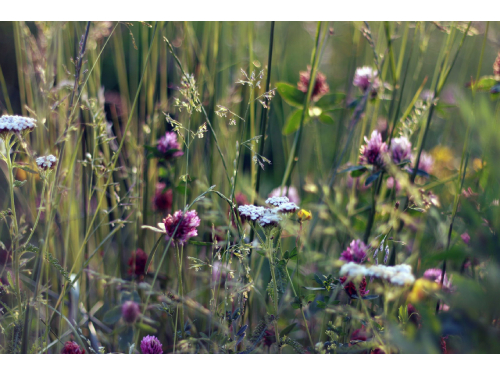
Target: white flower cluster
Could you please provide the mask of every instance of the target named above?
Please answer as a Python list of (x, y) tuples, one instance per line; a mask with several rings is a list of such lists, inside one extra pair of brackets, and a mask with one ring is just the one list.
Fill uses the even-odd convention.
[(288, 197), (284, 196), (274, 196), (276, 197), (271, 197), (266, 200), (265, 203), (272, 206), (277, 207), (281, 206), (282, 204), (289, 203), (289, 201)]
[(402, 286), (406, 285), (410, 285), (414, 283), (415, 279), (411, 271), (411, 266), (406, 264), (391, 266), (378, 265), (366, 266), (351, 262), (345, 264), (341, 267), (340, 274), (342, 276), (347, 276), (352, 279), (358, 279), (364, 277), (373, 277), (382, 279), (394, 284)]
[(241, 217), (255, 222), (255, 221), (263, 227), (272, 226), (277, 226), (282, 219), (284, 215), (292, 213), (298, 210), (299, 208), (295, 203), (289, 202), (288, 197), (282, 196), (284, 197), (272, 197), (266, 200), (266, 204), (272, 206), (272, 208), (268, 208), (260, 206), (248, 205), (239, 206), (238, 208)]
[(49, 156), (44, 156), (36, 158), (36, 163), (39, 168), (46, 171), (46, 170), (53, 169), (55, 166), (57, 162), (57, 158), (56, 157), (52, 155), (47, 155)]
[(25, 117), (14, 115), (16, 116), (9, 115), (5, 115), (0, 118), (0, 133), (9, 132), (14, 132), (18, 133), (27, 130), (33, 130), (36, 126), (36, 120), (32, 118)]
[(245, 205), (237, 207), (240, 213), (240, 216), (250, 220), (252, 221), (256, 221), (257, 220), (263, 215), (265, 208), (263, 207), (251, 205)]

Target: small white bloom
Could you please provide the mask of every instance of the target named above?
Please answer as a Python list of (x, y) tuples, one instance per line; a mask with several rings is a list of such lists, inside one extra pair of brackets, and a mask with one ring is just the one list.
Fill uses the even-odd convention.
[(36, 158), (36, 163), (39, 168), (46, 171), (46, 170), (53, 169), (57, 163), (57, 159), (56, 157), (52, 155), (47, 155), (49, 156), (44, 156)]
[(257, 220), (263, 215), (265, 208), (263, 207), (251, 205), (245, 205), (237, 207), (240, 213), (240, 217), (241, 216), (252, 221), (256, 221)]
[(20, 116), (3, 115), (5, 116), (0, 117), (0, 134), (5, 133), (18, 133), (27, 130), (31, 130), (36, 127), (36, 120), (32, 118)]
[(280, 196), (282, 197), (271, 197), (266, 200), (265, 203), (272, 206), (277, 207), (281, 206), (281, 205), (289, 202), (289, 201), (288, 197), (284, 196)]
[(300, 209), (295, 203), (291, 202), (287, 202), (280, 205), (277, 210), (278, 210), (279, 213), (291, 213), (295, 212)]
[(277, 209), (264, 209), (262, 214), (258, 221), (261, 226), (264, 227), (271, 225), (278, 225), (281, 220), (282, 220), (282, 216), (278, 215)]

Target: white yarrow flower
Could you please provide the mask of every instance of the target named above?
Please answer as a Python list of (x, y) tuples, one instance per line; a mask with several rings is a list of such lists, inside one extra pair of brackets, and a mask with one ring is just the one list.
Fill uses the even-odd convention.
[(277, 207), (289, 202), (289, 201), (288, 197), (284, 196), (280, 196), (282, 197), (271, 197), (266, 200), (265, 203), (272, 206)]
[(36, 163), (39, 168), (45, 171), (52, 169), (56, 166), (57, 162), (57, 158), (53, 155), (48, 155), (46, 156), (39, 157), (36, 159)]
[(9, 133), (19, 133), (25, 131), (29, 131), (33, 130), (36, 126), (36, 120), (32, 118), (20, 116), (5, 115), (0, 118), (0, 134)]

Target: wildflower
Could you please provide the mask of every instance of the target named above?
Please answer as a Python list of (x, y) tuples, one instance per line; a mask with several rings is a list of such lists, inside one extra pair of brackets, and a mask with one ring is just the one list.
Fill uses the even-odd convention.
[(470, 235), (466, 232), (464, 232), (461, 236), (462, 239), (464, 243), (468, 245), (470, 241)]
[(355, 279), (359, 280), (365, 276), (368, 272), (368, 271), (366, 267), (359, 264), (352, 262), (350, 262), (343, 265), (340, 270), (340, 276), (348, 276), (350, 280), (351, 279)]
[(386, 185), (388, 189), (392, 189), (395, 188), (397, 193), (398, 192), (401, 190), (401, 186), (400, 182), (394, 179), (392, 176), (388, 178), (386, 182)]
[(288, 214), (296, 212), (299, 208), (296, 204), (292, 202), (288, 202), (281, 205), (277, 208), (277, 211), (282, 214)]
[(353, 240), (344, 252), (343, 251), (339, 259), (348, 262), (352, 262), (360, 264), (366, 260), (367, 256), (366, 251), (367, 247), (362, 240)]
[(85, 349), (81, 349), (79, 345), (76, 343), (72, 341), (67, 341), (64, 345), (63, 349), (61, 350), (61, 354), (85, 354)]
[(278, 214), (277, 209), (264, 209), (263, 214), (259, 217), (258, 222), (262, 227), (277, 226), (282, 219), (282, 217)]
[[(175, 215), (168, 215), (167, 218), (163, 219), (163, 223), (158, 224), (159, 227), (165, 230), (167, 240), (173, 237), (173, 241), (177, 242), (182, 245), (190, 238), (198, 235), (196, 228), (200, 225), (200, 220), (195, 210), (188, 211), (184, 216), (183, 211), (179, 210), (173, 214)], [(177, 228), (177, 231), (174, 230)]]
[(349, 297), (354, 297), (358, 296), (358, 290), (361, 297), (362, 297), (368, 294), (370, 292), (366, 290), (367, 282), (366, 284), (366, 279), (364, 276), (361, 280), (358, 285), (357, 289), (354, 283), (355, 282), (349, 281), (347, 283), (347, 276), (343, 276), (345, 277), (340, 277), (340, 281)]
[(256, 221), (257, 220), (263, 215), (265, 208), (263, 207), (251, 205), (245, 205), (237, 207), (239, 211), (241, 217), (252, 221)]
[(159, 139), (157, 146), (157, 150), (169, 157), (178, 157), (183, 155), (183, 151), (182, 151), (177, 139), (177, 134), (174, 132), (166, 132), (164, 136)]
[(137, 319), (140, 313), (139, 305), (136, 302), (132, 301), (125, 301), (127, 302), (123, 303), (121, 311), (122, 311), (122, 317), (125, 322), (130, 324), (134, 323)]
[(134, 274), (138, 277), (142, 278), (147, 271), (145, 269), (148, 257), (146, 253), (142, 249), (138, 248), (137, 251), (133, 252), (129, 259), (128, 264), (130, 267), (128, 271), (129, 274)]
[[(430, 174), (432, 170), (434, 163), (434, 158), (429, 154), (424, 151), (422, 151), (419, 162), (418, 169), (427, 173)], [(416, 159), (416, 155), (415, 154), (412, 158), (412, 168), (415, 168)]]
[(298, 217), (300, 222), (307, 221), (308, 221), (312, 219), (312, 215), (311, 212), (304, 210), (306, 209), (301, 209), (297, 214)]
[(230, 272), (232, 270), (226, 265), (219, 261), (215, 261), (212, 267), (212, 282), (214, 282), (218, 283), (220, 279), (220, 281), (224, 281)]
[(444, 278), (442, 278), (442, 271), (443, 270), (434, 268), (435, 269), (429, 269), (424, 272), (423, 278), (435, 282), (441, 286), (441, 280), (443, 280), (443, 290), (447, 291), (451, 291), (452, 290), (452, 286), (451, 279), (448, 279), (446, 272), (444, 275)]
[(383, 158), (383, 154), (388, 152), (388, 148), (386, 142), (382, 142), (382, 137), (380, 133), (376, 130), (374, 130), (371, 135), (371, 137), (369, 140), (365, 135), (364, 139), (367, 145), (362, 145), (360, 149), (360, 164), (364, 165), (368, 164), (380, 167), (384, 165)]
[(277, 207), (278, 207), (283, 204), (289, 202), (289, 199), (285, 196), (280, 196), (282, 197), (274, 196), (276, 197), (271, 197), (266, 200), (265, 203), (272, 206)]
[(366, 276), (379, 278), (393, 284), (401, 286), (413, 284), (415, 279), (411, 272), (411, 266), (405, 264), (394, 266), (374, 265), (367, 267), (354, 262), (350, 262), (343, 265), (340, 270), (340, 276), (346, 276), (351, 280), (360, 280)]
[[(316, 74), (314, 86), (312, 90), (312, 94), (311, 97), (314, 102), (318, 101), (321, 97), (329, 92), (329, 85), (327, 84), (325, 75), (318, 71), (317, 70)], [(297, 84), (297, 88), (302, 92), (307, 93), (309, 85), (311, 73), (311, 68), (312, 67), (308, 66), (308, 71), (300, 71), (300, 80)]]
[(411, 153), (412, 143), (406, 138), (408, 137), (404, 137), (394, 138), (391, 143), (391, 151), (392, 161), (396, 164), (400, 164), (405, 160), (409, 160), (411, 157)]
[(289, 187), (278, 187), (271, 191), (271, 192), (268, 196), (269, 198), (274, 197), (279, 197), (286, 196), (289, 200), (289, 201), (294, 203), (299, 206), (301, 200), (300, 199), (298, 192), (296, 188), (292, 186)]
[(377, 75), (378, 75), (377, 71), (374, 71), (371, 67), (366, 66), (358, 68), (357, 67), (354, 77), (353, 81), (353, 85), (360, 88), (363, 93), (367, 91), (371, 83), (372, 85), (372, 96), (376, 96), (378, 88), (380, 87), (380, 80)]
[(351, 335), (351, 340), (366, 341), (367, 341), (368, 337), (368, 334), (364, 326), (361, 327), (363, 328), (356, 329)]
[(57, 163), (57, 159), (55, 156), (51, 155), (46, 155), (48, 156), (44, 156), (36, 158), (36, 163), (39, 169), (45, 171), (54, 169)]
[(432, 281), (425, 278), (420, 278), (415, 281), (412, 289), (407, 298), (408, 302), (412, 303), (417, 303), (421, 301), (431, 294), (439, 289), (439, 285)]
[(493, 73), (496, 81), (500, 81), (500, 52), (499, 52), (497, 57), (493, 65)]
[(159, 341), (157, 337), (148, 335), (148, 336), (143, 337), (143, 338), (140, 345), (141, 346), (141, 350), (143, 354), (163, 354), (162, 345), (160, 341)]
[(32, 130), (36, 127), (36, 120), (28, 117), (19, 116), (15, 115), (14, 116), (10, 115), (5, 115), (0, 118), (0, 134), (1, 136), (9, 134), (19, 133), (23, 134)]
[(159, 211), (170, 211), (172, 204), (173, 194), (171, 189), (166, 190), (166, 184), (162, 182), (156, 183), (156, 189), (155, 194), (153, 198), (153, 204), (155, 208)]
[(235, 201), (238, 206), (242, 205), (246, 205), (248, 204), (248, 200), (245, 194), (244, 194), (240, 192), (235, 194)]

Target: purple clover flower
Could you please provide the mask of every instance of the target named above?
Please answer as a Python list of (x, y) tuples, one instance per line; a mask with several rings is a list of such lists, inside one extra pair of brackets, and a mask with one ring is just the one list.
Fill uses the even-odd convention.
[[(431, 173), (434, 163), (434, 158), (429, 154), (424, 151), (421, 154), (420, 160), (419, 162), (418, 169), (423, 171), (429, 174)], [(412, 166), (414, 169), (416, 161), (416, 156), (415, 154), (412, 158)]]
[(364, 138), (367, 145), (362, 145), (360, 149), (360, 159), (359, 157), (360, 164), (364, 165), (368, 164), (380, 167), (384, 164), (383, 158), (383, 154), (387, 153), (388, 147), (386, 143), (382, 141), (382, 137), (380, 133), (376, 130), (374, 130), (371, 135), (371, 138), (369, 139), (365, 136)]
[(178, 157), (184, 155), (183, 151), (181, 151), (181, 147), (178, 142), (177, 135), (175, 132), (166, 132), (164, 136), (158, 140), (157, 150), (165, 154), (166, 154), (172, 150), (178, 150), (169, 155), (171, 157)]
[[(435, 282), (441, 285), (442, 274), (442, 270), (440, 269), (429, 269), (424, 272), (423, 277), (424, 278)], [(452, 289), (452, 284), (450, 278), (449, 280), (446, 273), (445, 273), (442, 286), (444, 291), (451, 291)]]
[[(183, 211), (179, 210), (172, 215), (169, 214), (163, 221), (167, 242), (173, 236), (173, 241), (177, 242), (182, 245), (190, 238), (198, 235), (196, 228), (200, 225), (200, 220), (195, 210), (189, 211), (183, 216)], [(177, 230), (174, 236), (174, 231), (179, 223)]]
[(358, 68), (357, 67), (354, 77), (353, 81), (353, 85), (360, 88), (364, 94), (367, 90), (373, 81), (372, 88), (372, 95), (377, 93), (377, 91), (380, 86), (380, 80), (377, 76), (377, 71), (374, 71), (371, 67), (366, 66)]
[(141, 350), (143, 354), (163, 354), (162, 345), (158, 338), (157, 337), (148, 335), (148, 336), (143, 337), (142, 341), (141, 342)]
[(130, 324), (134, 323), (137, 319), (140, 313), (139, 305), (136, 302), (132, 301), (126, 301), (122, 306), (122, 317), (125, 322)]
[[(317, 70), (316, 74), (314, 86), (312, 90), (312, 93), (311, 97), (313, 101), (318, 101), (321, 97), (329, 92), (329, 86), (326, 80), (326, 76)], [(308, 71), (300, 71), (300, 80), (297, 85), (297, 87), (301, 92), (307, 93), (309, 85), (310, 78), (311, 72), (311, 68), (312, 67), (308, 66)]]
[(81, 348), (78, 344), (72, 341), (67, 341), (64, 345), (63, 349), (61, 350), (61, 354), (85, 354), (85, 350)]
[(402, 137), (392, 139), (391, 146), (391, 152), (392, 160), (395, 164), (399, 164), (405, 160), (411, 159), (411, 153), (412, 145), (410, 141), (409, 141), (407, 137), (402, 136)]
[(352, 262), (360, 264), (366, 260), (367, 256), (367, 247), (364, 242), (358, 239), (359, 240), (353, 240), (344, 252), (343, 251), (339, 259), (348, 262)]

